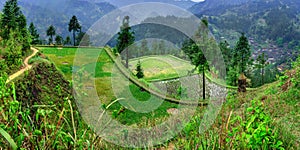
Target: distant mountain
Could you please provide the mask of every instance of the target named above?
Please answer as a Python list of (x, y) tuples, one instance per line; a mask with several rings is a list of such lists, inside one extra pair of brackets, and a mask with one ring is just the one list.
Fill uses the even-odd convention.
[[(50, 25), (54, 25), (56, 29), (57, 34), (63, 36), (64, 38), (69, 35), (71, 35), (68, 30), (68, 25), (70, 18), (74, 15), (76, 15), (82, 26), (82, 31), (85, 31), (104, 15), (117, 8), (116, 7), (107, 2), (98, 2), (96, 3), (84, 0), (54, 0), (50, 1), (38, 0), (19, 0), (19, 4), (24, 15), (26, 16), (28, 24), (32, 21), (37, 27), (38, 31), (43, 39), (46, 39), (46, 30)], [(5, 0), (0, 0), (0, 3), (2, 3), (1, 8), (5, 4)]]
[(219, 9), (224, 10), (224, 8), (226, 8), (234, 6), (243, 4), (252, 1), (256, 1), (254, 0), (205, 0), (205, 1), (198, 3), (189, 8), (189, 12), (190, 11), (195, 14), (199, 14), (203, 13), (210, 14), (210, 11), (214, 12), (218, 12)]
[[(197, 3), (190, 0), (105, 0), (108, 2), (116, 6), (120, 7), (133, 4), (145, 2), (158, 2), (170, 4), (175, 5), (184, 9), (188, 9), (189, 8), (195, 4)], [(97, 2), (98, 0), (92, 0)], [(104, 0), (102, 0), (99, 1), (105, 1)]]

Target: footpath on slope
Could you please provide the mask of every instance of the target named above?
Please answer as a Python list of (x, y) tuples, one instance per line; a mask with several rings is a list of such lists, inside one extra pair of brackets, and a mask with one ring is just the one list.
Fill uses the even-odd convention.
[(191, 105), (208, 105), (208, 101), (196, 101), (180, 100), (170, 97), (166, 95), (161, 94), (160, 92), (156, 91), (144, 84), (134, 77), (131, 74), (128, 70), (129, 69), (125, 68), (120, 59), (115, 56), (109, 48), (104, 48), (105, 51), (111, 59), (116, 65), (117, 67), (123, 75), (127, 78), (133, 83), (143, 89), (149, 93), (161, 98), (165, 100), (173, 103), (177, 103)]
[(37, 54), (38, 50), (38, 49), (31, 47), (31, 49), (33, 52), (31, 55), (25, 58), (24, 63), (25, 67), (20, 70), (17, 72), (9, 76), (9, 77), (6, 82), (7, 83), (11, 82), (11, 81), (21, 75), (26, 71), (31, 69), (32, 67), (32, 65), (30, 65), (29, 66), (28, 61)]

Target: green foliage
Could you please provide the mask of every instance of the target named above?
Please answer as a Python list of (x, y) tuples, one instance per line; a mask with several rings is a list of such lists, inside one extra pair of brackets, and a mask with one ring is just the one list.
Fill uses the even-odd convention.
[(68, 35), (64, 41), (64, 45), (71, 45), (72, 44), (71, 41), (70, 35), (69, 37)]
[(203, 99), (205, 99), (205, 72), (209, 67), (208, 60), (207, 62), (207, 58), (213, 58), (209, 56), (213, 53), (214, 49), (214, 42), (209, 38), (208, 29), (208, 24), (207, 20), (203, 19), (199, 27), (197, 32), (195, 34), (194, 38), (184, 42), (182, 45), (182, 49), (189, 58), (190, 59), (192, 64), (196, 66), (194, 67), (197, 68), (199, 72), (202, 72), (203, 87), (202, 96), (203, 94)]
[(130, 32), (131, 28), (129, 25), (129, 17), (127, 17), (129, 16), (125, 17), (123, 21), (123, 25), (121, 26), (121, 30), (122, 31), (118, 32), (118, 40), (117, 40), (118, 42), (116, 46), (118, 53), (120, 53), (124, 50), (130, 45), (134, 42), (135, 38), (134, 37), (134, 32), (131, 31)]
[(0, 24), (1, 28), (1, 37), (5, 38), (3, 39), (8, 39), (10, 34), (11, 30), (23, 29), (24, 28), (24, 22), (25, 24), (26, 27), (26, 20), (24, 21), (24, 16), (21, 11), (19, 6), (17, 0), (9, 0), (7, 1), (6, 1), (4, 6), (3, 11), (1, 22)]
[(233, 51), (233, 52), (232, 66), (234, 66), (238, 67), (240, 72), (238, 73), (245, 73), (245, 69), (246, 70), (248, 65), (251, 64), (250, 56), (251, 56), (250, 46), (247, 38), (243, 32), (242, 34), (237, 42), (237, 43)]
[(280, 81), (277, 86), (282, 86), (286, 81), (289, 77), (285, 75), (279, 77), (279, 81)]
[[(20, 43), (21, 47), (21, 55), (24, 56), (29, 48), (30, 48), (30, 37), (27, 28), (26, 18), (21, 11), (19, 6), (17, 0), (7, 0), (3, 9), (3, 14), (1, 15), (0, 26), (1, 27), (0, 36), (4, 43), (4, 47), (8, 45), (7, 43), (11, 42), (11, 34), (15, 34), (15, 38), (18, 38), (18, 46)], [(16, 37), (17, 34), (18, 37)]]
[(6, 41), (5, 46), (5, 52), (6, 52), (4, 56), (6, 64), (8, 68), (7, 69), (7, 73), (9, 74), (11, 73), (20, 67), (22, 63), (22, 42), (23, 40), (19, 32), (15, 32), (11, 31), (9, 35), (9, 39)]
[(178, 99), (183, 98), (188, 98), (187, 89), (187, 88), (180, 86), (177, 90), (177, 96), (176, 97), (180, 98)]
[(300, 55), (297, 60), (292, 64), (293, 66), (294, 71), (295, 69), (295, 73), (292, 79), (292, 82), (295, 87), (300, 87)]
[(90, 37), (87, 33), (83, 32), (79, 32), (78, 36), (76, 38), (76, 45), (85, 46), (90, 46), (91, 44)]
[(32, 22), (31, 21), (29, 28), (28, 29), (31, 36), (31, 44), (39, 44), (40, 42), (39, 35), (36, 28)]
[(54, 26), (52, 25), (50, 25), (47, 30), (46, 33), (47, 36), (51, 36), (49, 38), (49, 45), (52, 44), (53, 44), (53, 37), (56, 33), (56, 30)]
[(220, 42), (219, 46), (222, 53), (223, 57), (226, 67), (226, 71), (229, 71), (229, 68), (231, 64), (232, 54), (231, 56), (232, 52), (232, 48), (231, 50), (229, 43), (225, 40), (224, 42)]
[(240, 75), (238, 70), (236, 69), (238, 68), (233, 67), (229, 67), (229, 71), (227, 72), (226, 81), (226, 82), (228, 85), (237, 86), (237, 83), (239, 76)]
[(81, 25), (80, 25), (78, 20), (76, 16), (74, 14), (70, 20), (68, 28), (69, 32), (73, 31), (73, 43), (75, 47), (76, 45), (76, 41), (75, 39), (76, 35), (75, 37), (76, 32), (81, 31)]
[(267, 61), (267, 57), (266, 59), (267, 56), (265, 56), (265, 53), (261, 53), (263, 54), (259, 55), (256, 61), (259, 63), (257, 65), (256, 63), (256, 68), (260, 69), (261, 71), (261, 84), (262, 86), (265, 82), (264, 77), (265, 72), (265, 68), (267, 64), (266, 65)]
[(136, 77), (139, 79), (144, 77), (144, 75), (143, 70), (141, 66), (141, 62), (139, 60), (136, 66), (136, 70), (137, 74), (136, 72)]
[(61, 36), (57, 35), (55, 38), (55, 41), (56, 45), (62, 45), (63, 43), (63, 38)]
[(116, 49), (118, 53), (120, 53), (125, 50), (126, 50), (126, 68), (130, 67), (129, 66), (128, 62), (129, 60), (129, 52), (128, 47), (132, 44), (133, 44), (135, 40), (134, 34), (135, 33), (131, 31), (130, 32), (131, 28), (129, 25), (129, 16), (125, 16), (123, 20), (123, 23), (120, 29), (122, 31), (118, 32), (118, 35)]
[[(265, 114), (263, 104), (262, 102), (256, 100), (252, 100), (251, 102), (251, 106), (247, 108), (244, 120), (241, 116), (237, 116), (230, 121), (233, 124), (238, 124), (237, 126), (232, 128), (228, 133), (228, 137), (229, 136), (226, 140), (229, 145), (233, 145), (236, 147), (251, 149), (285, 149), (281, 146), (283, 146), (283, 142), (279, 140), (278, 133), (278, 131), (274, 129), (273, 124), (272, 126), (272, 121), (269, 115)], [(231, 141), (231, 139), (236, 139), (235, 141)]]
[[(57, 71), (55, 67), (46, 63), (42, 63), (35, 67), (29, 71), (28, 75), (25, 75), (25, 78), (15, 84), (7, 85), (5, 83), (6, 79), (0, 78), (0, 109), (1, 115), (0, 126), (1, 130), (0, 133), (5, 136), (5, 139), (0, 138), (0, 142), (1, 148), (8, 149), (10, 145), (14, 148), (23, 149), (28, 149), (28, 147), (39, 149), (86, 149), (90, 148), (92, 141), (96, 140), (94, 134), (84, 122), (76, 108), (69, 85)], [(49, 82), (48, 75), (52, 77)], [(35, 75), (39, 73), (39, 77)], [(8, 140), (9, 144), (5, 141)]]

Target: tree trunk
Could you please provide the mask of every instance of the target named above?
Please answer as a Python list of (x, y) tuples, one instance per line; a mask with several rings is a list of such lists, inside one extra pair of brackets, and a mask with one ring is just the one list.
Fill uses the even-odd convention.
[(202, 90), (203, 94), (203, 100), (205, 100), (205, 73), (204, 66), (202, 72), (203, 86), (203, 92)]
[(264, 83), (264, 66), (262, 69), (262, 86)]
[(128, 63), (129, 59), (129, 55), (128, 48), (126, 48), (126, 67), (128, 70), (129, 66), (129, 61)]
[(73, 30), (73, 40), (74, 46), (76, 46), (75, 41), (75, 30)]

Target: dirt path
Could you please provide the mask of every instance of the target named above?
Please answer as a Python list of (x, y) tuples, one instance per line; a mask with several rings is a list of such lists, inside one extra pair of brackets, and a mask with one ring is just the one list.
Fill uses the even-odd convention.
[(33, 52), (30, 56), (26, 57), (24, 61), (25, 68), (24, 68), (13, 74), (9, 76), (8, 80), (5, 82), (8, 83), (25, 72), (26, 71), (30, 69), (31, 69), (32, 65), (29, 65), (28, 62), (31, 58), (37, 54), (38, 50), (38, 49), (31, 47), (31, 49)]

